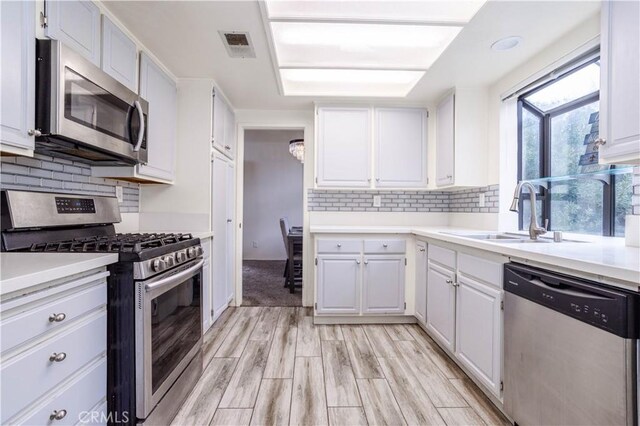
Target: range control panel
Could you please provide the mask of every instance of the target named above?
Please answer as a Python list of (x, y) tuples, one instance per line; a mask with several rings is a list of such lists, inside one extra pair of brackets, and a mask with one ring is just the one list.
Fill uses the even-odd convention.
[(95, 204), (93, 198), (75, 198), (59, 197), (55, 197), (56, 206), (58, 214), (91, 214), (96, 213)]

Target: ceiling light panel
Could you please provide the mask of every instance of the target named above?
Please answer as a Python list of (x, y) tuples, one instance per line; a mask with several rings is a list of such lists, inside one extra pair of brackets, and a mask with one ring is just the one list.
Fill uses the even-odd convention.
[(332, 20), (352, 21), (356, 20), (401, 22), (464, 23), (468, 22), (483, 5), (486, 0), (466, 0), (454, 1), (450, 0), (392, 1), (387, 0), (345, 1), (309, 0), (305, 1), (295, 0), (265, 0), (266, 7), (269, 19)]
[(419, 69), (424, 70), (430, 67), (433, 63), (458, 34), (462, 27), (454, 26), (399, 25), (377, 24), (273, 22), (271, 26), (277, 61), (280, 67), (326, 67), (349, 68), (402, 69)]
[(362, 97), (405, 97), (420, 79), (424, 75), (424, 71), (376, 70), (330, 69), (281, 69), (280, 73), (285, 96), (325, 96), (334, 97), (339, 96)]

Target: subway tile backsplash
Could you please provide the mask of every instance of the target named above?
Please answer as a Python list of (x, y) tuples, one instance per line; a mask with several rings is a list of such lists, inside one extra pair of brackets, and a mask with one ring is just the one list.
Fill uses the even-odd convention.
[(92, 177), (90, 167), (84, 164), (37, 154), (33, 158), (25, 157), (0, 157), (0, 172), (1, 180), (0, 189), (11, 189), (92, 195), (115, 196), (115, 186), (123, 186), (123, 201), (120, 205), (120, 212), (125, 213), (139, 213), (139, 196), (140, 184), (110, 179)]
[[(498, 185), (469, 189), (453, 192), (436, 191), (382, 190), (344, 190), (308, 189), (308, 211), (329, 211), (334, 212), (338, 211), (353, 212), (457, 212), (498, 213)], [(381, 197), (381, 207), (373, 207), (373, 198), (376, 194)], [(479, 207), (479, 193), (485, 193), (485, 207)]]

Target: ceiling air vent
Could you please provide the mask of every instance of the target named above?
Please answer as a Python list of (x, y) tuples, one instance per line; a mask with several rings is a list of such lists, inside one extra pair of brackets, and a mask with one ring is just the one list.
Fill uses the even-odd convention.
[(255, 52), (252, 45), (250, 36), (248, 32), (226, 31), (219, 31), (226, 49), (230, 57), (235, 58), (255, 58)]

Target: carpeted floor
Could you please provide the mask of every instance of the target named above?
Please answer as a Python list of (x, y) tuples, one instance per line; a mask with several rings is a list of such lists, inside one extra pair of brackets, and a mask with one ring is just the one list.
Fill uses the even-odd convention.
[(243, 260), (243, 299), (242, 306), (302, 306), (301, 298), (302, 288), (296, 288), (295, 293), (291, 294), (288, 288), (284, 288), (284, 279), (283, 274), (285, 261)]

